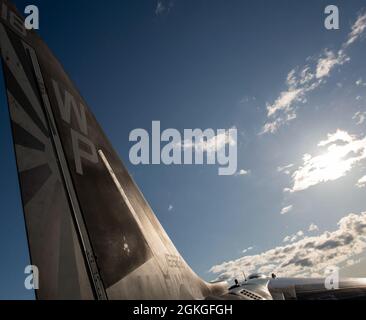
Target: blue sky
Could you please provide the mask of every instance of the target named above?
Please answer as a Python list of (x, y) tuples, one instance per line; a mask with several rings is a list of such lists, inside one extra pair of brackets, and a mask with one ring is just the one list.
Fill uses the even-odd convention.
[[(366, 108), (366, 49), (363, 29), (352, 38), (352, 27), (366, 8), (365, 1), (332, 1), (340, 8), (340, 30), (329, 31), (324, 28), (324, 9), (329, 1), (245, 1), (239, 0), (109, 1), (103, 5), (88, 1), (41, 1), (31, 1), (40, 8), (40, 34), (60, 60), (93, 111), (181, 254), (198, 274), (208, 280), (217, 276), (232, 277), (241, 270), (248, 272), (256, 270), (282, 272), (286, 275), (318, 275), (324, 266), (319, 256), (333, 255), (336, 265), (358, 264), (366, 241), (361, 234), (353, 234), (365, 224), (365, 190), (358, 181), (366, 175), (364, 153), (365, 122), (361, 121)], [(238, 170), (247, 170), (248, 174), (218, 177), (217, 166), (166, 166), (162, 165), (134, 166), (128, 162), (128, 152), (132, 145), (128, 140), (129, 132), (136, 128), (150, 129), (153, 120), (161, 120), (162, 129), (209, 128), (238, 128)], [(0, 112), (1, 200), (0, 230), (1, 280), (0, 298), (32, 298), (32, 294), (23, 289), (23, 269), (29, 263), (5, 98), (2, 83)], [(296, 250), (308, 242), (318, 243), (314, 252), (292, 257), (294, 261), (280, 261), (268, 267), (274, 250)], [(316, 157), (327, 153), (326, 146), (336, 148), (330, 159)], [(353, 248), (345, 240), (345, 233), (354, 235)], [(350, 149), (345, 158), (351, 158), (352, 163), (345, 163), (339, 154), (346, 151)], [(28, 1), (15, 1), (19, 8), (24, 8)], [(328, 249), (328, 239), (340, 245)], [(312, 174), (321, 161), (322, 168), (316, 175)], [(358, 254), (348, 257), (349, 248)], [(312, 260), (311, 265), (300, 262)]]

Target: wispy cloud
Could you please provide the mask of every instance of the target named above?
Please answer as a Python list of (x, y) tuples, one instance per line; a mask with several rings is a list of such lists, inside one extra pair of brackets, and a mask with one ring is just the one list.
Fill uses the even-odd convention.
[(355, 23), (353, 24), (352, 29), (348, 36), (348, 38), (344, 46), (346, 48), (348, 47), (364, 35), (364, 31), (366, 30), (366, 13), (364, 13), (359, 15)]
[(207, 136), (203, 134), (199, 137), (198, 141), (189, 140), (185, 140), (181, 143), (177, 144), (177, 147), (185, 149), (193, 149), (197, 151), (207, 152), (208, 154), (218, 152), (224, 148), (228, 145), (235, 146), (237, 143), (236, 133), (235, 135), (236, 129), (234, 128), (221, 132), (216, 135), (212, 134), (207, 140)]
[(341, 50), (336, 53), (326, 49), (323, 54), (319, 59), (317, 63), (316, 70), (316, 77), (317, 79), (321, 79), (329, 76), (331, 72), (336, 66), (340, 66), (349, 61), (350, 61), (350, 58), (346, 56), (344, 52)]
[(256, 97), (255, 96), (249, 97), (251, 96), (246, 96), (242, 98), (239, 102), (241, 104), (247, 104), (247, 103), (256, 101)]
[(360, 188), (362, 188), (366, 187), (366, 176), (364, 176), (358, 180), (356, 186)]
[(242, 170), (240, 170), (235, 174), (238, 176), (245, 176), (250, 174), (250, 170), (240, 169)]
[(289, 175), (291, 172), (291, 170), (289, 169), (293, 168), (294, 164), (288, 164), (290, 165), (282, 166), (277, 167), (277, 171), (280, 173), (285, 173), (283, 174)]
[(344, 267), (350, 259), (353, 259), (366, 250), (366, 212), (359, 214), (350, 214), (342, 218), (338, 223), (338, 229), (331, 232), (327, 231), (317, 236), (305, 237), (295, 242), (282, 246), (282, 245), (256, 255), (244, 256), (236, 260), (221, 263), (212, 267), (209, 271), (218, 275), (218, 279), (229, 280), (241, 275), (243, 271), (248, 273), (257, 272), (268, 274), (273, 272), (277, 273), (281, 276), (320, 276), (324, 275), (324, 270), (330, 266)]
[(335, 68), (343, 65), (351, 59), (346, 53), (349, 46), (361, 38), (366, 28), (366, 13), (360, 14), (352, 27), (352, 30), (345, 41), (337, 52), (326, 49), (320, 54), (317, 59), (313, 59), (308, 58), (308, 63), (302, 67), (298, 67), (290, 71), (287, 76), (286, 83), (286, 89), (280, 93), (277, 99), (272, 103), (267, 104), (267, 121), (264, 125), (260, 134), (274, 133), (282, 126), (297, 118), (296, 110), (299, 105), (307, 102), (307, 94), (318, 88), (321, 84), (325, 83), (326, 79)]
[(171, 0), (158, 0), (157, 3), (155, 10), (155, 15), (159, 16), (160, 15), (164, 14), (169, 13), (172, 8), (173, 8), (174, 4), (175, 3)]
[(360, 111), (356, 112), (352, 118), (354, 120), (356, 120), (356, 124), (359, 125), (363, 124), (366, 119), (366, 112), (365, 112)]
[(360, 78), (355, 82), (356, 86), (361, 87), (362, 87), (366, 86), (366, 82), (364, 82), (362, 78)]
[(319, 231), (319, 227), (313, 223), (309, 226), (308, 231), (311, 232)]
[(168, 207), (168, 211), (170, 212), (173, 211), (174, 208), (173, 205), (170, 204)]
[(301, 230), (296, 233), (291, 235), (286, 236), (283, 240), (284, 243), (288, 242), (292, 242), (291, 243), (296, 241), (303, 237), (304, 237), (304, 232)]
[(293, 205), (288, 205), (290, 206), (287, 206), (283, 208), (282, 209), (280, 213), (282, 215), (284, 215), (288, 213), (293, 209)]
[(305, 154), (303, 158), (303, 165), (298, 168), (292, 175), (293, 184), (292, 188), (287, 188), (286, 191), (295, 192), (304, 190), (323, 182), (332, 181), (336, 180), (344, 176), (358, 163), (366, 158), (366, 137), (359, 139), (345, 131), (337, 130), (337, 132), (328, 135), (327, 139), (319, 142), (318, 147), (322, 148), (326, 147), (327, 149), (316, 156)]
[(247, 253), (249, 251), (253, 250), (253, 247), (251, 246), (243, 250), (242, 251), (243, 254)]

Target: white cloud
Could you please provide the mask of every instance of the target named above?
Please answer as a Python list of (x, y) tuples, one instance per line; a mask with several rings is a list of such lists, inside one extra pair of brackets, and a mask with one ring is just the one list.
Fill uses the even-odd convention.
[(172, 211), (174, 209), (173, 205), (169, 205), (168, 207), (168, 211)]
[(366, 86), (366, 82), (363, 82), (362, 78), (360, 78), (354, 83), (358, 86)]
[(181, 147), (185, 149), (194, 149), (197, 151), (201, 151), (209, 153), (207, 154), (218, 152), (226, 146), (226, 145), (235, 146), (237, 142), (236, 135), (236, 129), (232, 128), (209, 138), (207, 139), (203, 134), (197, 141), (189, 140), (184, 140), (183, 143), (179, 143), (176, 147)]
[(339, 51), (336, 55), (333, 51), (325, 50), (323, 55), (318, 61), (316, 68), (316, 78), (319, 79), (329, 76), (331, 71), (337, 66), (341, 66), (342, 65), (346, 62), (350, 60), (349, 59), (342, 51)]
[(348, 142), (352, 142), (354, 138), (355, 137), (353, 137), (345, 131), (338, 129), (335, 133), (331, 134), (328, 134), (327, 139), (319, 142), (318, 146), (323, 147), (335, 142), (339, 141)]
[(364, 176), (358, 180), (356, 186), (360, 188), (362, 188), (366, 187), (366, 176)]
[(306, 103), (306, 93), (315, 89), (320, 83), (315, 77), (314, 73), (311, 72), (309, 67), (305, 66), (302, 70), (298, 71), (294, 69), (288, 74), (286, 83), (288, 88), (280, 94), (273, 104), (267, 104), (267, 116), (269, 120), (264, 126), (260, 134), (271, 133), (275, 133), (280, 127), (296, 118), (296, 111), (294, 105), (297, 103)]
[(305, 236), (304, 232), (301, 230), (299, 231), (298, 232), (291, 235), (286, 236), (283, 240), (284, 243), (288, 242), (292, 243), (301, 238)]
[(248, 175), (250, 174), (250, 170), (240, 169), (242, 170), (240, 170), (235, 174), (238, 176), (243, 176)]
[(252, 96), (253, 97), (246, 96), (242, 98), (239, 102), (241, 104), (247, 104), (245, 103), (256, 101), (256, 97)]
[(366, 119), (366, 112), (359, 111), (357, 112), (356, 112), (352, 118), (354, 120), (356, 120), (357, 125), (361, 125)]
[(309, 232), (312, 232), (319, 231), (319, 230), (318, 226), (313, 223), (311, 224), (310, 225), (308, 229)]
[(270, 122), (265, 123), (265, 124), (263, 127), (261, 133), (260, 131), (260, 135), (268, 133), (275, 133), (280, 127), (286, 123), (286, 122), (287, 121), (280, 117), (279, 117), (274, 120)]
[(344, 43), (344, 47), (348, 47), (361, 37), (366, 29), (366, 13), (364, 13), (359, 15), (355, 23), (353, 24), (352, 29), (352, 30), (348, 36), (348, 38), (345, 44)]
[(304, 91), (303, 89), (290, 88), (289, 90), (282, 92), (275, 102), (271, 105), (267, 105), (268, 115), (270, 117), (276, 114), (278, 111), (283, 110), (287, 112), (291, 110), (291, 106), (294, 102), (298, 102), (302, 101), (303, 96), (305, 92)]
[(248, 273), (259, 272), (268, 274), (274, 272), (282, 276), (323, 276), (326, 268), (330, 266), (344, 267), (348, 260), (353, 259), (366, 250), (366, 212), (359, 214), (350, 214), (342, 218), (338, 223), (338, 229), (331, 232), (327, 231), (317, 236), (307, 237), (286, 245), (276, 247), (258, 254), (248, 256), (244, 256), (236, 260), (221, 263), (212, 267), (209, 271), (218, 275), (218, 279), (233, 279), (244, 272)]
[(281, 173), (285, 173), (283, 174), (289, 175), (291, 173), (290, 169), (295, 165), (293, 164), (288, 164), (290, 165), (282, 166), (277, 167), (277, 171)]
[(259, 134), (274, 133), (282, 126), (297, 118), (296, 109), (299, 104), (303, 104), (307, 102), (306, 95), (319, 87), (331, 73), (335, 68), (343, 65), (350, 60), (346, 53), (346, 49), (353, 43), (361, 37), (365, 30), (366, 14), (359, 16), (353, 26), (351, 31), (346, 40), (338, 51), (333, 51), (325, 49), (319, 57), (314, 62), (314, 59), (307, 59), (311, 61), (304, 66), (293, 69), (288, 74), (286, 80), (286, 89), (280, 93), (277, 99), (271, 104), (267, 104), (267, 121)]
[(304, 236), (304, 232), (301, 230), (299, 231), (295, 234), (299, 237), (303, 237)]
[(359, 95), (358, 96), (357, 95), (355, 99), (358, 101), (359, 101), (363, 98)]
[(348, 261), (347, 259), (346, 265), (348, 266), (352, 266), (361, 262), (361, 259), (349, 259)]
[(289, 192), (295, 192), (304, 190), (323, 182), (332, 181), (336, 180), (346, 175), (358, 163), (366, 158), (366, 137), (360, 139), (344, 131), (338, 129), (334, 134), (328, 134), (328, 138), (317, 145), (320, 147), (327, 147), (326, 151), (317, 156), (313, 156), (309, 154), (305, 154), (303, 158), (303, 165), (298, 168), (292, 175), (293, 185)]
[(328, 77), (330, 73), (336, 66), (340, 66), (349, 61), (349, 58), (341, 51), (336, 54), (329, 50), (325, 50), (312, 67), (306, 65), (299, 69), (295, 69), (291, 70), (287, 77), (286, 83), (287, 89), (281, 92), (279, 96), (273, 104), (267, 104), (267, 114), (268, 120), (263, 127), (260, 134), (269, 133), (274, 133), (283, 125), (297, 118), (296, 109), (296, 105), (307, 103), (306, 95), (320, 86), (324, 82), (324, 78)]
[(244, 254), (248, 252), (249, 251), (253, 250), (253, 249), (252, 245), (251, 247), (249, 247), (243, 250), (242, 253), (244, 253)]
[(158, 15), (162, 14), (165, 10), (165, 7), (162, 1), (158, 1), (157, 4), (155, 11), (155, 14)]
[(171, 9), (172, 9), (174, 4), (173, 1), (165, 0), (158, 0), (157, 3), (155, 10), (155, 15), (159, 16), (165, 13), (169, 13)]
[(288, 205), (290, 206), (287, 206), (283, 208), (282, 209), (280, 213), (282, 215), (284, 215), (288, 213), (293, 209), (293, 205)]

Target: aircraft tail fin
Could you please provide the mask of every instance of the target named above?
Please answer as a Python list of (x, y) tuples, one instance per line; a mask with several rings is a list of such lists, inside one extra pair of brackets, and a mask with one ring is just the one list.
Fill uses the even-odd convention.
[(32, 263), (40, 269), (40, 287), (36, 295), (40, 299), (198, 299), (221, 294), (224, 290), (222, 284), (209, 284), (200, 279), (190, 268), (179, 254), (113, 148), (93, 115), (60, 64), (37, 34), (24, 28), (23, 19), (7, 1), (1, 0), (0, 43), (20, 184)]

